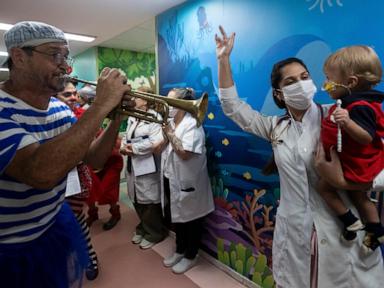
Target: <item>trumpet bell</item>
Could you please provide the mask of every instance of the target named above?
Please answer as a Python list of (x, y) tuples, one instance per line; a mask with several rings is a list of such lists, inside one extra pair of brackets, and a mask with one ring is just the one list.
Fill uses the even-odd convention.
[(189, 113), (196, 119), (198, 128), (200, 126), (201, 126), (204, 120), (206, 113), (208, 109), (208, 93), (204, 92), (200, 98), (199, 99), (191, 100), (185, 100), (181, 99), (169, 98), (162, 96), (160, 97), (171, 106), (185, 111)]

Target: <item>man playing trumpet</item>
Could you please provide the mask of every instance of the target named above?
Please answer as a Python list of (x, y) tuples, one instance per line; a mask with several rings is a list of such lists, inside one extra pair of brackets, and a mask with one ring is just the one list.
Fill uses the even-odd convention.
[[(0, 209), (0, 276), (4, 287), (69, 287), (81, 283), (83, 272), (88, 262), (85, 243), (80, 228), (68, 206), (64, 202), (68, 174), (77, 177), (76, 165), (82, 161), (96, 167), (102, 167), (113, 148), (120, 124), (120, 116), (113, 120), (103, 134), (95, 140), (95, 136), (103, 120), (121, 101), (130, 88), (126, 83), (126, 77), (115, 69), (105, 68), (101, 73), (97, 85), (96, 100), (77, 122), (69, 107), (51, 96), (64, 89), (64, 78), (71, 64), (67, 39), (60, 29), (44, 23), (27, 21), (18, 23), (3, 35), (9, 56), (7, 62), (10, 72), (10, 79), (0, 84), (0, 188), (1, 196)], [(34, 263), (29, 266), (24, 263)]]

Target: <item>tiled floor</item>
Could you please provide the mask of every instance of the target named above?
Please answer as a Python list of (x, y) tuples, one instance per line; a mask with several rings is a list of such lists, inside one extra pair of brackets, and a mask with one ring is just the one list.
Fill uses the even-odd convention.
[(169, 237), (164, 241), (147, 250), (143, 250), (130, 242), (135, 226), (138, 222), (138, 218), (132, 209), (131, 204), (126, 196), (126, 191), (125, 182), (121, 186), (121, 194), (122, 220), (118, 223), (116, 227), (109, 231), (103, 231), (101, 227), (102, 223), (108, 219), (108, 207), (104, 206), (99, 208), (100, 220), (94, 223), (91, 230), (92, 239), (100, 261), (100, 274), (98, 278), (92, 282), (85, 280), (84, 288), (122, 288), (126, 287), (149, 288), (177, 287), (180, 288), (194, 288), (198, 287), (209, 288), (240, 288), (245, 287), (225, 273), (211, 264), (202, 257), (199, 256), (198, 265), (194, 267), (183, 275), (175, 275), (169, 268), (165, 268), (162, 264), (162, 259), (167, 255), (173, 251), (174, 239)]

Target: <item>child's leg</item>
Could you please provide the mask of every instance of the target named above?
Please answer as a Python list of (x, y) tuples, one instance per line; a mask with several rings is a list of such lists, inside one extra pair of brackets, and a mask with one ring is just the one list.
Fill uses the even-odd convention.
[(337, 190), (328, 183), (322, 179), (320, 179), (318, 183), (317, 189), (319, 194), (321, 195), (323, 199), (331, 209), (335, 212), (337, 216), (340, 216), (348, 212), (348, 209), (337, 192)]
[(375, 205), (369, 198), (366, 192), (362, 191), (350, 191), (349, 194), (352, 201), (359, 212), (361, 217), (365, 220), (366, 224), (365, 226), (366, 234), (363, 241), (363, 251), (367, 254), (373, 251), (383, 243), (384, 243), (384, 228), (381, 224), (379, 216), (377, 209)]
[(342, 236), (345, 240), (350, 241), (354, 240), (357, 236), (356, 232), (364, 227), (361, 222), (346, 206), (335, 188), (325, 181), (321, 179), (318, 184), (318, 191), (319, 193), (327, 204), (336, 214), (341, 222), (343, 223), (344, 229)]
[(377, 209), (374, 203), (371, 201), (366, 192), (362, 191), (348, 191), (348, 194), (352, 202), (358, 211), (360, 215), (360, 216), (365, 222), (370, 223), (380, 223), (380, 221)]

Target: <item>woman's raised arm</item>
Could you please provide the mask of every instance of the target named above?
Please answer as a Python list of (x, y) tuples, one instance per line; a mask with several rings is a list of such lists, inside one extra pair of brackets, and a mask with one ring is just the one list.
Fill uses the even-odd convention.
[(219, 82), (219, 88), (228, 88), (234, 85), (229, 59), (229, 57), (233, 48), (234, 43), (235, 33), (232, 33), (229, 38), (228, 38), (226, 33), (222, 26), (218, 26), (221, 33), (221, 38), (216, 33), (215, 37), (216, 45), (216, 53), (218, 60)]

